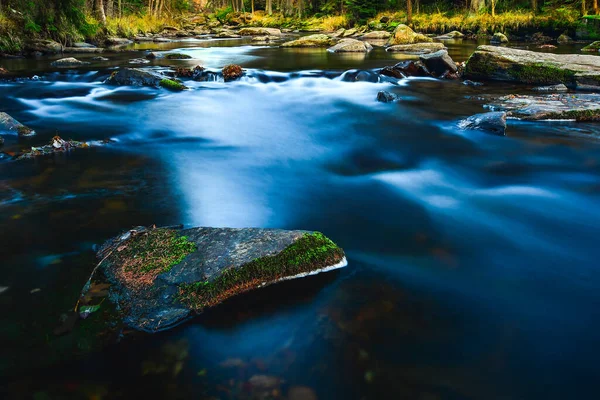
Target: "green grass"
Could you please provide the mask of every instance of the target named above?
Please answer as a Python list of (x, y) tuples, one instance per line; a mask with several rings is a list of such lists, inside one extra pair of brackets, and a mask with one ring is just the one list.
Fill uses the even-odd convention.
[(217, 304), (234, 295), (257, 287), (265, 283), (271, 283), (279, 279), (324, 268), (335, 264), (341, 261), (344, 255), (343, 251), (333, 242), (321, 233), (307, 233), (276, 255), (258, 258), (238, 268), (230, 268), (217, 277), (211, 280), (181, 285), (179, 300), (197, 310)]

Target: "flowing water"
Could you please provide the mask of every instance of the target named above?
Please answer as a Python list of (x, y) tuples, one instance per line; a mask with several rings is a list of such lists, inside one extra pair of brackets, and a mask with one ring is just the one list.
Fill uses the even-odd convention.
[[(382, 80), (370, 71), (401, 59), (377, 48), (367, 56), (250, 45), (244, 40), (170, 42), (157, 47), (162, 50), (178, 49), (195, 59), (183, 61), (157, 60), (143, 67), (202, 64), (213, 69), (234, 62), (247, 69), (248, 75), (238, 82), (190, 82), (191, 91), (176, 93), (148, 88), (110, 87), (102, 83), (115, 66), (125, 66), (156, 44), (132, 46), (137, 53), (122, 52), (73, 72), (51, 69), (51, 58), (3, 61), (4, 67), (40, 78), (0, 83), (0, 108), (39, 132), (35, 138), (18, 141), (7, 137), (5, 150), (44, 144), (54, 135), (80, 140), (114, 140), (106, 145), (47, 158), (19, 161), (0, 159), (0, 309), (4, 398), (201, 398), (242, 399), (255, 397), (256, 376), (273, 376), (281, 381), (266, 390), (271, 398), (313, 399), (299, 396), (297, 387), (308, 387), (320, 399), (538, 399), (589, 398), (596, 391), (600, 350), (600, 277), (597, 238), (600, 219), (600, 129), (597, 125), (569, 122), (529, 123), (509, 120), (506, 138), (458, 130), (456, 122), (483, 109), (482, 95), (526, 92), (530, 89), (495, 83), (473, 88), (456, 82), (427, 79)], [(93, 246), (131, 226), (182, 224), (189, 226), (268, 227), (321, 230), (346, 250), (350, 266), (342, 270), (271, 287), (236, 298), (171, 331), (124, 343), (82, 359), (11, 376), (13, 365), (35, 351), (35, 344), (47, 339), (61, 314), (73, 307), (82, 285), (95, 265)], [(451, 56), (463, 62), (477, 44), (449, 44)], [(391, 105), (375, 101), (379, 90), (393, 91), (404, 100)]]

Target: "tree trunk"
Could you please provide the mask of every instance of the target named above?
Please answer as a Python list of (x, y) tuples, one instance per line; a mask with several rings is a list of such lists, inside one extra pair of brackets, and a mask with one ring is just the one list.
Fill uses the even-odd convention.
[(496, 4), (496, 0), (491, 0), (491, 13), (492, 17), (495, 17), (495, 10)]
[(407, 0), (407, 24), (411, 24), (412, 22), (412, 0)]
[(272, 0), (266, 0), (266, 6), (268, 15), (272, 15)]
[(253, 16), (254, 14), (254, 10), (255, 12), (254, 5), (254, 0), (251, 0), (251, 12)]
[(104, 8), (104, 1), (102, 0), (95, 0), (95, 9), (98, 20), (100, 21), (102, 25), (106, 25), (106, 16)]
[(598, 15), (598, 0), (594, 0), (593, 3), (594, 14), (597, 15)]
[(587, 15), (587, 9), (585, 0), (582, 0), (582, 14), (583, 16)]

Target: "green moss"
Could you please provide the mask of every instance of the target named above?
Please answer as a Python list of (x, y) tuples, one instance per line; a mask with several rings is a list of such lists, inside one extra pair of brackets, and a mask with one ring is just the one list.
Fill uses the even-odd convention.
[(178, 60), (191, 59), (192, 57), (188, 55), (180, 53), (170, 53), (166, 55), (165, 58), (169, 60)]
[(170, 271), (173, 266), (181, 262), (186, 255), (196, 251), (196, 245), (188, 240), (186, 236), (179, 236), (175, 230), (159, 228), (136, 236), (130, 239), (123, 250), (116, 254), (122, 264), (125, 271), (130, 271), (141, 274), (149, 272), (162, 273)]
[(574, 119), (579, 122), (595, 122), (600, 121), (600, 108), (595, 109), (573, 110), (562, 112), (553, 113), (545, 115), (544, 119)]
[(187, 87), (181, 83), (177, 81), (170, 79), (162, 79), (159, 83), (161, 87), (171, 90), (176, 91), (181, 91), (187, 89)]
[(587, 51), (591, 52), (598, 51), (600, 50), (600, 41), (594, 41), (594, 42), (588, 45), (581, 49), (583, 51)]
[(465, 74), (471, 77), (478, 78), (491, 78), (493, 74), (497, 71), (497, 68), (493, 62), (490, 62), (490, 57), (486, 54), (478, 52), (474, 52), (469, 58), (466, 63), (465, 68)]
[(230, 268), (217, 277), (211, 280), (181, 285), (179, 300), (197, 310), (217, 304), (229, 297), (279, 279), (324, 268), (335, 264), (341, 261), (344, 255), (343, 251), (334, 243), (320, 232), (306, 234), (278, 254), (256, 259), (238, 268)]
[(568, 85), (574, 83), (575, 79), (575, 72), (570, 70), (559, 68), (551, 64), (543, 63), (532, 63), (534, 64), (520, 65), (513, 65), (508, 71), (508, 75), (518, 82), (533, 84), (556, 84), (563, 83)]

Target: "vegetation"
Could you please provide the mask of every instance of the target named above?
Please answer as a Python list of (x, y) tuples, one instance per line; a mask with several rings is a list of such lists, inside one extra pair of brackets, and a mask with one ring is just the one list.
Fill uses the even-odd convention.
[(180, 300), (197, 310), (217, 304), (232, 296), (280, 279), (328, 267), (340, 262), (344, 255), (342, 250), (323, 234), (316, 232), (306, 234), (282, 251), (276, 255), (259, 258), (248, 263), (239, 268), (231, 268), (212, 280), (197, 282), (180, 286)]

